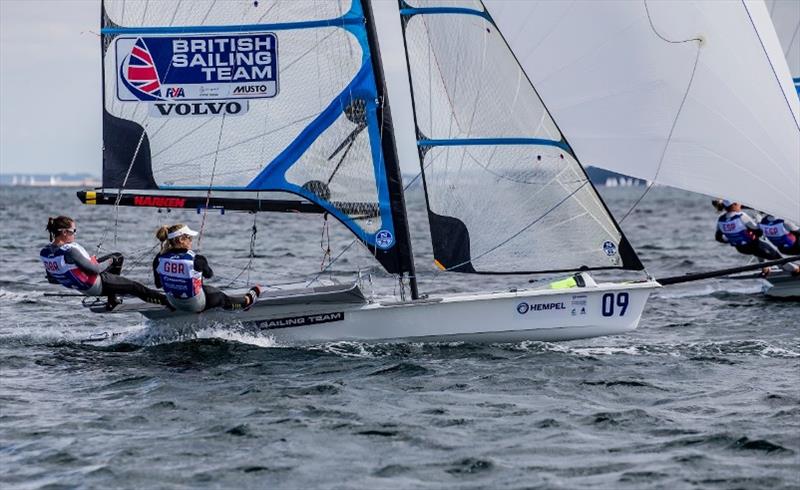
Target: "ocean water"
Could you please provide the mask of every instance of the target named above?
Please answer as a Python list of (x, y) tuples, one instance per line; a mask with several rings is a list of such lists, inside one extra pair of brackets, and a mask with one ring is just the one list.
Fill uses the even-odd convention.
[[(230, 325), (217, 325), (184, 337), (169, 336), (133, 315), (94, 316), (77, 299), (45, 296), (62, 290), (46, 284), (36, 253), (46, 241), (46, 216), (64, 213), (78, 218), (79, 240), (87, 249), (126, 252), (130, 276), (148, 282), (156, 225), (178, 221), (199, 227), (204, 216), (186, 211), (159, 213), (155, 210), (82, 206), (68, 189), (0, 188), (0, 265), (0, 485), (4, 488), (387, 488), (484, 488), (721, 489), (800, 488), (800, 304), (761, 297), (759, 282), (714, 280), (665, 288), (651, 298), (638, 330), (627, 335), (559, 343), (378, 345), (344, 342), (297, 348), (243, 332)], [(271, 287), (316, 276), (328, 241), (321, 216), (257, 215), (256, 257), (248, 269), (252, 214), (208, 214), (200, 247), (217, 271), (219, 287), (257, 281)], [(655, 277), (741, 264), (747, 259), (713, 241), (715, 215), (706, 198), (657, 187), (624, 222), (622, 227)], [(408, 195), (422, 290), (431, 293), (525, 287), (528, 277), (470, 277), (435, 273), (431, 266), (423, 199), (415, 187)], [(326, 277), (346, 281), (356, 269), (372, 279), (372, 294), (397, 294), (397, 284), (377, 271), (368, 255), (355, 245), (342, 254)], [(621, 217), (642, 191), (640, 187), (602, 190), (611, 210)], [(352, 240), (337, 222), (329, 224), (332, 256), (342, 252)]]

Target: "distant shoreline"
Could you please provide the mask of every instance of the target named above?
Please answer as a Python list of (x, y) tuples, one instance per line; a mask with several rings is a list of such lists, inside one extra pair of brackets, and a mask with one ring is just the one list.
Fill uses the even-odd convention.
[(5, 187), (97, 187), (103, 184), (97, 175), (82, 173), (33, 174), (10, 173), (8, 174), (0, 174), (0, 186)]

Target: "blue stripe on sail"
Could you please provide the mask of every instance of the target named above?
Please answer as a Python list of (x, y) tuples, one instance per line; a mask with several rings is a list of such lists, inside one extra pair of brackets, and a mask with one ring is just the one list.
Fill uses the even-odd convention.
[(426, 139), (417, 141), (417, 145), (423, 147), (446, 146), (472, 146), (481, 145), (485, 146), (498, 145), (529, 145), (552, 146), (557, 147), (569, 152), (570, 148), (565, 142), (553, 140), (534, 138), (465, 138), (461, 139)]
[[(354, 0), (350, 11), (341, 18), (332, 20), (241, 26), (201, 26), (202, 30), (190, 31), (191, 27), (175, 28), (143, 28), (159, 30), (123, 29), (109, 29), (115, 33), (159, 33), (228, 32), (263, 30), (296, 29), (332, 26), (342, 26), (357, 39), (362, 49), (362, 66), (348, 85), (316, 118), (307, 125), (289, 145), (271, 161), (245, 187), (211, 186), (210, 191), (278, 191), (291, 192), (319, 205), (338, 219), (365, 243), (377, 248), (376, 235), (382, 231), (389, 231), (396, 236), (392, 215), (380, 138), (380, 125), (377, 119), (377, 88), (372, 68), (364, 16), (360, 2)], [(368, 231), (329, 201), (321, 199), (310, 191), (286, 180), (285, 173), (298, 161), (315, 142), (343, 113), (345, 108), (357, 97), (366, 101), (367, 122), (380, 215), (381, 229), (376, 231)], [(209, 187), (185, 186), (163, 186), (159, 189), (178, 190), (210, 190)], [(385, 250), (394, 250), (396, 240)]]
[(458, 7), (428, 7), (426, 8), (404, 8), (400, 9), (400, 14), (403, 16), (410, 16), (418, 14), (458, 14), (479, 16), (491, 21), (491, 19), (487, 12), (477, 10), (468, 8)]
[(362, 19), (349, 14), (339, 18), (322, 20), (266, 24), (228, 25), (175, 26), (153, 27), (129, 27), (101, 28), (101, 34), (187, 34), (233, 32), (245, 32), (269, 30), (284, 30), (314, 28), (349, 25), (363, 23)]

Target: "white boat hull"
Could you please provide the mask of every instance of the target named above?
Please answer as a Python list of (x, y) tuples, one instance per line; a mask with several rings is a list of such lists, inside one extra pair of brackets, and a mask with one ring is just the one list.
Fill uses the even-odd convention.
[(236, 323), (267, 336), (282, 344), (301, 344), (341, 341), (397, 342), (420, 341), (516, 342), (525, 340), (542, 341), (561, 341), (625, 333), (637, 327), (650, 292), (661, 285), (653, 281), (636, 283), (610, 283), (566, 289), (544, 289), (448, 296), (405, 302), (367, 302), (353, 285), (356, 295), (349, 299), (341, 297), (341, 292), (326, 299), (318, 294), (296, 294), (290, 302), (273, 297), (259, 302), (251, 310), (239, 312), (210, 311), (199, 314), (178, 314), (147, 305), (136, 310), (160, 325), (173, 325), (177, 328), (205, 326)]
[(764, 294), (771, 297), (785, 299), (800, 299), (800, 276), (792, 276), (789, 272), (782, 271), (778, 272), (774, 272), (764, 279), (765, 283), (763, 290)]

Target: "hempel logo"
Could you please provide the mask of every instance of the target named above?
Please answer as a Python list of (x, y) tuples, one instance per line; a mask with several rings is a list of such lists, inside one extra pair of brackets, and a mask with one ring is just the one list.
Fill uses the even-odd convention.
[(516, 309), (518, 313), (523, 315), (529, 312), (537, 311), (552, 310), (566, 310), (564, 303), (562, 302), (541, 303), (531, 304), (526, 302), (522, 302), (517, 305)]

